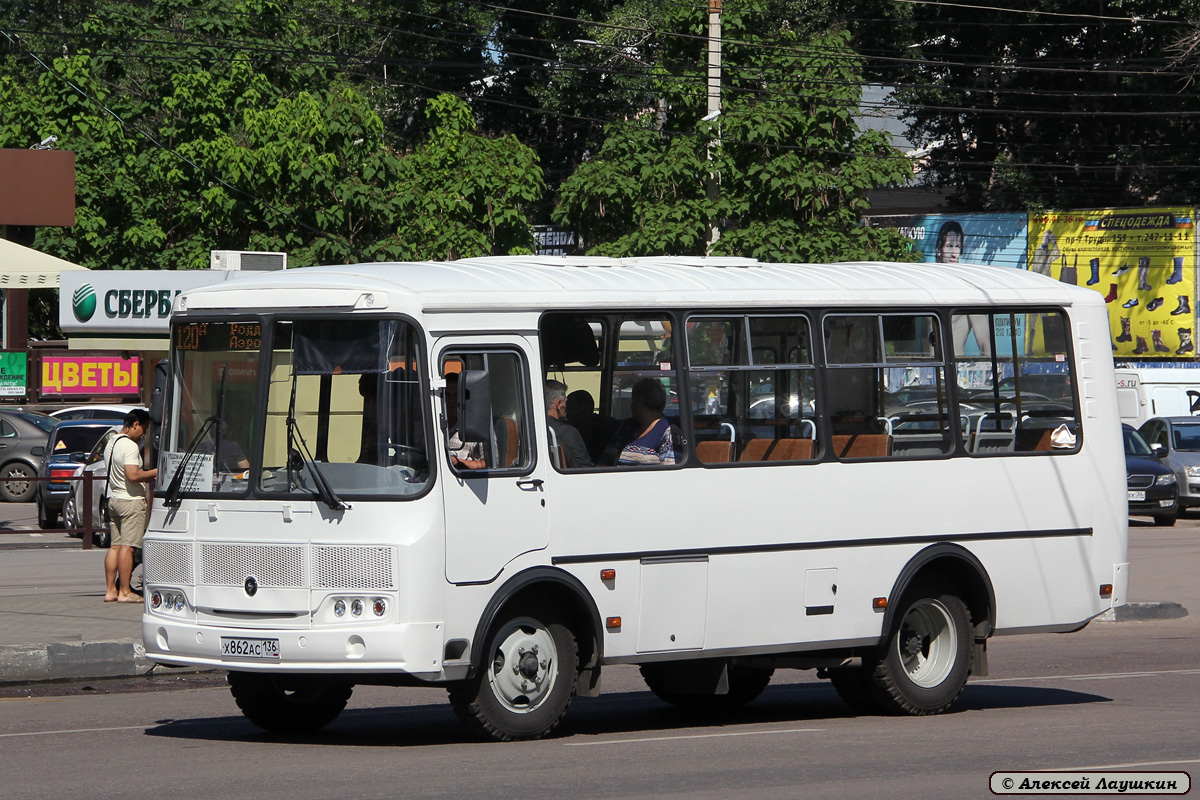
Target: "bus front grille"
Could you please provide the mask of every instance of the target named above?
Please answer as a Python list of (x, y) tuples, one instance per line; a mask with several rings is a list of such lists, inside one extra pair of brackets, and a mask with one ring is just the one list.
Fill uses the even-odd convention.
[(166, 584), (177, 586), (190, 585), (193, 581), (192, 547), (190, 543), (153, 540), (146, 540), (143, 550), (144, 577), (145, 583)]
[(313, 554), (315, 579), (313, 587), (325, 589), (367, 589), (386, 590), (395, 588), (392, 553), (394, 548), (386, 546), (315, 546)]
[(200, 569), (201, 583), (214, 586), (243, 586), (247, 578), (253, 576), (261, 588), (299, 588), (307, 586), (307, 576), (304, 547), (296, 545), (246, 545), (202, 543), (200, 547)]

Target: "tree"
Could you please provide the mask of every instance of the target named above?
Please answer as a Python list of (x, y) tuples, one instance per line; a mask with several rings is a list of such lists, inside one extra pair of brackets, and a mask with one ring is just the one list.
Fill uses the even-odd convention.
[(1115, 207), (1193, 203), (1200, 192), (1200, 178), (1194, 143), (1200, 130), (1200, 94), (1183, 71), (1168, 67), (1169, 48), (1188, 19), (1196, 19), (1200, 4), (1195, 1), (1127, 0), (1083, 6), (1063, 0), (1020, 0), (996, 6), (965, 7), (942, 3), (888, 4), (864, 0), (848, 5), (846, 15), (856, 17), (855, 35), (866, 57), (868, 75), (897, 87), (896, 96), (909, 121), (909, 139), (928, 150), (926, 173), (932, 183), (951, 189), (955, 204), (965, 209), (1022, 211), (1040, 208)]
[[(836, 32), (803, 42), (789, 29), (752, 38), (752, 31), (732, 12), (730, 22), (738, 43), (726, 52), (732, 66), (722, 113), (717, 121), (700, 121), (702, 91), (676, 92), (670, 103), (676, 109), (664, 131), (658, 131), (658, 113), (647, 111), (636, 124), (609, 125), (605, 142), (597, 157), (583, 164), (563, 185), (555, 219), (580, 231), (596, 255), (641, 255), (653, 253), (741, 255), (767, 260), (845, 260), (907, 257), (908, 247), (894, 231), (862, 227), (860, 217), (868, 208), (866, 193), (879, 186), (904, 182), (911, 165), (879, 133), (859, 130), (853, 118), (861, 91), (858, 70), (845, 33)], [(713, 248), (707, 248), (707, 226), (715, 220), (722, 230)], [(718, 197), (710, 198), (705, 185), (710, 173), (720, 174)]]

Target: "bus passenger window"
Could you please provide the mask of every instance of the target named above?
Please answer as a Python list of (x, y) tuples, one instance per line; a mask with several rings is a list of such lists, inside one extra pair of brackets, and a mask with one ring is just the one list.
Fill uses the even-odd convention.
[(890, 457), (909, 458), (940, 456), (951, 452), (954, 445), (951, 435), (952, 414), (938, 319), (933, 314), (882, 314), (827, 317), (824, 323), (828, 364), (827, 385), (834, 455), (841, 459)]
[[(1078, 448), (1080, 431), (1078, 406), (1074, 389), (1067, 320), (1062, 311), (1006, 314), (958, 314), (952, 317), (958, 384), (968, 452), (979, 456), (1026, 452), (1033, 453), (1072, 452)], [(972, 343), (980, 334), (993, 345), (981, 353)], [(961, 331), (967, 331), (965, 343), (959, 341)]]

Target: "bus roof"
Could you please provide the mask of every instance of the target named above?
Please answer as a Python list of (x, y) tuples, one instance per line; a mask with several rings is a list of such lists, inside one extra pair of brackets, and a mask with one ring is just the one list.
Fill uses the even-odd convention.
[(585, 309), (606, 307), (737, 306), (757, 307), (947, 303), (964, 305), (1006, 303), (1069, 305), (1081, 303), (1104, 303), (1098, 292), (1071, 286), (1041, 275), (1008, 267), (931, 263), (847, 262), (824, 264), (764, 263), (750, 259), (683, 257), (626, 258), (507, 256), (440, 262), (374, 263), (304, 268), (243, 277), (186, 292), (176, 306), (178, 311), (247, 310), (262, 308), (335, 308), (435, 313), (476, 310), (529, 311), (551, 308)]

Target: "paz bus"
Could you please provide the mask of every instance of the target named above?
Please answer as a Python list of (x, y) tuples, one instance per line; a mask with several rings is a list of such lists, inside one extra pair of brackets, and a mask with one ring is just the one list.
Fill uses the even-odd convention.
[[(507, 741), (545, 736), (562, 720), (574, 695), (597, 695), (606, 665), (637, 665), (652, 692), (670, 703), (721, 711), (756, 699), (777, 669), (815, 669), (859, 712), (922, 715), (948, 710), (971, 676), (987, 675), (987, 642), (996, 635), (1075, 631), (1126, 598), (1128, 580), (1125, 481), (1107, 318), (1100, 296), (1029, 272), (967, 265), (869, 263), (781, 264), (734, 258), (493, 257), (441, 263), (382, 263), (297, 269), (191, 290), (176, 298), (171, 320), (171, 371), (160, 438), (160, 477), (145, 543), (145, 651), (157, 663), (227, 669), (232, 695), (247, 718), (268, 731), (316, 730), (338, 717), (356, 685), (443, 685), (459, 718), (483, 737)], [(546, 379), (559, 380), (582, 409), (568, 419), (588, 445), (588, 463), (569, 463), (547, 423)], [(659, 449), (631, 464), (611, 446), (647, 408), (660, 428)]]

